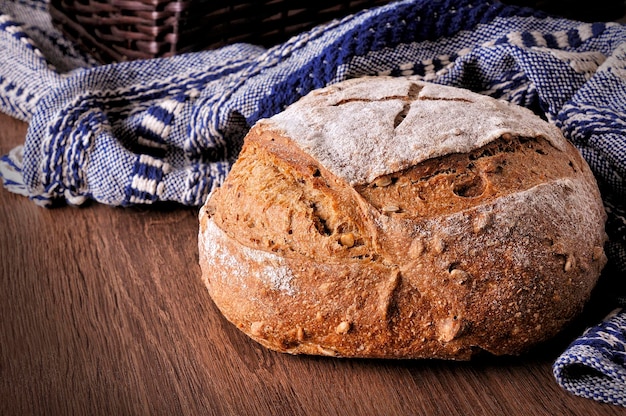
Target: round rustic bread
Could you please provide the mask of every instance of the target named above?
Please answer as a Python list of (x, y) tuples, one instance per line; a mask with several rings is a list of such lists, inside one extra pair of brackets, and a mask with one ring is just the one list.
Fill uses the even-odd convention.
[(605, 213), (595, 179), (577, 150), (565, 140), (559, 130), (524, 108), (460, 89), (421, 82), (410, 78), (368, 77), (343, 82), (310, 93), (281, 113), (258, 122), (247, 135), (240, 156), (221, 188), (213, 193), (200, 212), (199, 253), (203, 279), (216, 305), (233, 324), (262, 345), (281, 352), (357, 357), (467, 359), (482, 350), (495, 354), (518, 354), (555, 334), (582, 309), (606, 261), (603, 250)]

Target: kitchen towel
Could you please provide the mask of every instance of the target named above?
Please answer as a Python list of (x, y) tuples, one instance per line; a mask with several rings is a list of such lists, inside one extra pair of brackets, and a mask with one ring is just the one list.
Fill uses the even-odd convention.
[[(490, 0), (405, 0), (362, 12), (317, 27), (269, 49), (249, 44), (234, 44), (215, 50), (190, 53), (168, 58), (100, 65), (52, 27), (45, 0), (6, 0), (0, 3), (0, 111), (30, 123), (25, 142), (0, 159), (0, 173), (5, 187), (47, 207), (62, 203), (79, 205), (88, 200), (120, 206), (168, 201), (199, 207), (211, 191), (220, 185), (238, 154), (246, 131), (259, 119), (273, 115), (312, 90), (349, 78), (368, 75), (415, 76), (422, 80), (464, 88), (525, 106), (559, 127), (587, 160), (599, 183), (609, 218), (607, 225), (609, 240), (605, 248), (614, 279), (626, 277), (626, 26), (617, 23), (573, 21)], [(623, 406), (626, 395), (624, 348), (626, 341), (625, 312), (619, 309), (596, 327), (592, 327), (566, 350), (553, 366), (556, 382), (574, 394)], [(624, 293), (616, 293), (609, 302), (624, 307)]]

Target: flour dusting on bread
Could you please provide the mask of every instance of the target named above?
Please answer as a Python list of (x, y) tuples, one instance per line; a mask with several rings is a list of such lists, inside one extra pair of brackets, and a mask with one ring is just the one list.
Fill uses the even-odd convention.
[(529, 137), (544, 137), (560, 150), (564, 147), (564, 139), (557, 128), (536, 117), (530, 110), (464, 90), (405, 78), (374, 77), (365, 82), (363, 78), (348, 81), (310, 94), (269, 121), (260, 121), (290, 137), (304, 150), (332, 172), (352, 185), (370, 182), (379, 176), (403, 169), (428, 159), (452, 153), (465, 153), (480, 147), (506, 134), (513, 134)]
[(274, 254), (246, 247), (242, 247), (239, 253), (232, 253), (221, 242), (228, 238), (221, 229), (216, 226), (212, 221), (207, 221), (205, 231), (201, 236), (200, 245), (206, 255), (211, 267), (223, 268), (229, 270), (228, 279), (237, 281), (242, 287), (246, 287), (246, 281), (253, 272), (253, 265), (260, 265), (258, 276), (262, 282), (272, 289), (282, 291), (288, 294), (293, 294), (295, 290), (291, 283), (293, 278), (292, 272), (284, 263), (282, 258)]

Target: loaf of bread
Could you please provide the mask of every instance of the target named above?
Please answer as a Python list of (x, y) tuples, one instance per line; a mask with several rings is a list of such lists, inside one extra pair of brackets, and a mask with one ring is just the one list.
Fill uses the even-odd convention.
[(199, 253), (203, 279), (214, 302), (230, 322), (265, 347), (282, 352), (351, 357), (468, 359), (482, 350), (496, 355), (518, 354), (559, 332), (583, 307), (606, 261), (603, 249), (605, 213), (595, 179), (579, 153), (556, 128), (526, 109), (461, 89), (421, 82), (410, 78), (368, 77), (342, 82), (313, 92), (273, 117), (259, 121), (248, 133), (239, 157), (222, 186), (211, 195), (200, 212)]

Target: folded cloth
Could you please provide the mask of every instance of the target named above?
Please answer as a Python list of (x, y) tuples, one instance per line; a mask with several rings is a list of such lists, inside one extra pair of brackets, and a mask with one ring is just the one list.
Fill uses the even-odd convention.
[(626, 406), (626, 309), (615, 309), (601, 324), (589, 329), (570, 346), (567, 351), (558, 358), (553, 367), (554, 374), (559, 384), (569, 391), (577, 395), (609, 403)]
[[(585, 23), (552, 17), (530, 9), (508, 6), (492, 0), (405, 0), (369, 10), (315, 28), (270, 49), (239, 43), (216, 50), (191, 53), (170, 58), (100, 65), (79, 51), (51, 26), (44, 0), (18, 0), (0, 2), (0, 111), (29, 122), (25, 144), (0, 159), (0, 170), (6, 189), (26, 195), (45, 207), (60, 202), (80, 204), (88, 200), (123, 206), (169, 201), (198, 207), (223, 180), (237, 156), (245, 133), (257, 120), (275, 114), (310, 91), (349, 78), (367, 75), (413, 76), (419, 79), (468, 89), (525, 106), (560, 127), (586, 158), (597, 178), (609, 214), (607, 254), (611, 265), (623, 276), (626, 271), (626, 91), (626, 27), (617, 23)], [(607, 384), (604, 377), (579, 377), (581, 372), (567, 371), (568, 366), (600, 368), (594, 362), (603, 352), (580, 354), (575, 344), (559, 360), (555, 372), (558, 382), (572, 393), (581, 394), (581, 383), (590, 389)], [(617, 376), (609, 403), (624, 404), (615, 397), (626, 396), (626, 384)], [(617, 321), (617, 339), (626, 340), (624, 320)], [(610, 368), (606, 378), (618, 374)]]

